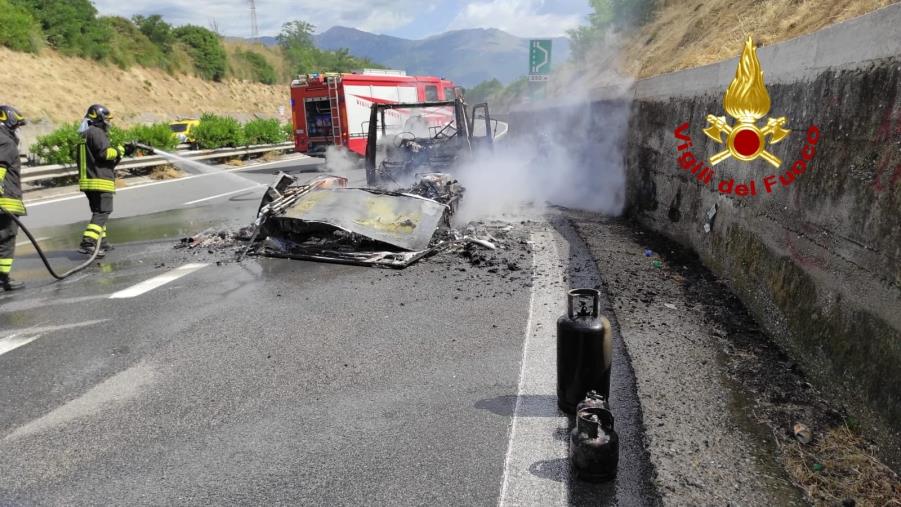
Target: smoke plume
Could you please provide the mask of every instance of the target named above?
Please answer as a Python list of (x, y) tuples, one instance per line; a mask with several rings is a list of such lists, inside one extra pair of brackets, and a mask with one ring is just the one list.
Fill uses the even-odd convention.
[(625, 150), (630, 112), (632, 80), (616, 71), (617, 43), (609, 37), (581, 63), (569, 64), (555, 72), (544, 100), (531, 101), (525, 100), (510, 109), (510, 113), (492, 116), (509, 122), (509, 134), (496, 142), (493, 153), (483, 153), (457, 171), (458, 178), (467, 189), (457, 218), (464, 221), (498, 216), (512, 211), (541, 213), (548, 204), (618, 215), (625, 206)]

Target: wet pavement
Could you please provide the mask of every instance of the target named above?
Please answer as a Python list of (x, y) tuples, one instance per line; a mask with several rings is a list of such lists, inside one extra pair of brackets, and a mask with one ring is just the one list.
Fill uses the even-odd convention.
[[(522, 269), (477, 267), (458, 254), (446, 253), (399, 271), (264, 258), (217, 264), (217, 252), (196, 255), (173, 249), (179, 238), (204, 230), (234, 229), (250, 222), (263, 189), (244, 192), (215, 197), (227, 188), (207, 188), (204, 202), (162, 210), (177, 199), (154, 201), (158, 185), (135, 191), (149, 212), (114, 219), (109, 226), (116, 250), (88, 270), (60, 283), (50, 281), (33, 252), (22, 250), (14, 272), (29, 283), (27, 291), (0, 296), (0, 504), (234, 504), (497, 504), (503, 483), (526, 328), (533, 288), (528, 248), (514, 255)], [(561, 495), (549, 503), (651, 505), (657, 502), (644, 442), (634, 380), (621, 343), (617, 340), (612, 399), (622, 443), (622, 468), (617, 482), (608, 486), (579, 485), (565, 473), (566, 460), (531, 465), (527, 478), (537, 484), (559, 481)], [(569, 230), (555, 232), (566, 278), (541, 297), (561, 300), (569, 285), (597, 285), (597, 273), (586, 266), (586, 249)], [(81, 223), (50, 225), (36, 229), (56, 265), (73, 264), (83, 257), (73, 254)], [(554, 232), (554, 227), (541, 220), (518, 228), (519, 233)], [(271, 168), (241, 176), (268, 184)], [(549, 434), (560, 454), (566, 456), (566, 438)], [(64, 223), (69, 204), (54, 208)]]

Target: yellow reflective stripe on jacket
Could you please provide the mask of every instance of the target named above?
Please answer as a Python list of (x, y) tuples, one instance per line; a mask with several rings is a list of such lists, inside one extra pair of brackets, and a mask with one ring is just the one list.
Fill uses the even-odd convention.
[(7, 170), (5, 167), (0, 167), (0, 182), (2, 182), (2, 181), (5, 177)]
[(82, 178), (79, 183), (79, 187), (81, 191), (92, 191), (109, 192), (114, 193), (116, 189), (114, 180), (87, 178)]
[(108, 160), (115, 160), (119, 155), (119, 151), (114, 148), (111, 147), (106, 150), (105, 154), (105, 158)]
[(79, 146), (79, 155), (78, 159), (79, 175), (79, 179), (83, 180), (87, 178), (87, 169), (86, 144), (82, 142)]
[(18, 215), (23, 215), (26, 213), (26, 209), (21, 199), (13, 198), (8, 198), (0, 197), (0, 207), (11, 213)]

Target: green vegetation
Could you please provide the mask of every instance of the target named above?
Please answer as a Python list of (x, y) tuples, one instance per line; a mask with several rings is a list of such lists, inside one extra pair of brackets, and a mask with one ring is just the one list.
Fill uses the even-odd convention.
[(259, 53), (252, 51), (238, 49), (235, 54), (235, 58), (241, 60), (249, 66), (253, 80), (265, 84), (272, 85), (277, 82), (277, 75), (274, 67), (268, 62), (264, 56)]
[[(29, 151), (39, 156), (43, 163), (50, 164), (75, 164), (75, 151), (82, 138), (78, 131), (81, 122), (64, 124), (49, 134), (38, 137), (35, 143), (30, 146)], [(172, 135), (167, 123), (158, 123), (150, 125), (139, 125), (126, 129), (122, 129), (114, 126), (110, 128), (109, 134), (111, 145), (116, 146), (135, 141), (165, 150), (173, 150), (177, 145), (177, 141)]]
[(41, 48), (43, 36), (40, 25), (26, 8), (13, 4), (8, 0), (0, 0), (0, 27), (4, 27), (0, 32), (0, 44), (16, 51), (35, 53)]
[(295, 20), (284, 24), (280, 33), (277, 38), (291, 76), (292, 75), (319, 72), (346, 72), (362, 68), (383, 68), (369, 59), (351, 56), (346, 48), (335, 51), (327, 51), (319, 49), (314, 45), (312, 36), (315, 26), (305, 21)]
[(246, 144), (245, 143), (244, 131), (241, 124), (236, 119), (229, 117), (225, 117), (212, 114), (206, 114), (201, 117), (201, 122), (199, 126), (195, 127), (193, 131), (197, 144), (200, 149), (213, 149), (227, 147), (234, 147)]
[(244, 135), (245, 143), (249, 145), (282, 143), (287, 140), (284, 130), (277, 120), (273, 119), (256, 119), (249, 122), (244, 125)]
[(110, 47), (109, 58), (116, 65), (124, 69), (138, 64), (148, 67), (166, 68), (169, 63), (167, 55), (144, 34), (130, 20), (120, 17), (101, 18), (112, 30), (113, 35), (109, 42)]
[[(44, 37), (49, 45), (66, 55), (99, 60), (106, 59), (110, 52), (109, 41), (113, 33), (109, 25), (98, 20), (96, 16), (97, 12), (90, 0), (11, 0), (11, 4), (26, 9), (40, 24)], [(9, 27), (3, 26), (4, 31)]]
[(178, 140), (173, 136), (168, 123), (163, 122), (147, 125), (138, 125), (130, 128), (124, 131), (123, 135), (125, 142), (134, 141), (163, 150), (169, 151), (175, 149), (178, 144)]
[(225, 74), (227, 67), (226, 52), (218, 35), (207, 29), (191, 24), (176, 28), (173, 32), (175, 38), (186, 45), (194, 63), (195, 68), (199, 75), (205, 79), (216, 81), (221, 81)]
[(49, 134), (43, 136), (39, 136), (36, 141), (29, 149), (30, 153), (35, 154), (40, 157), (43, 162), (49, 164), (67, 164), (74, 163), (76, 146), (80, 142), (81, 138), (77, 131), (80, 124), (76, 122), (63, 125)]
[(300, 73), (325, 72), (345, 72), (366, 67), (380, 67), (371, 60), (351, 56), (347, 50), (327, 51), (316, 48), (312, 36), (314, 25), (300, 20), (285, 23), (278, 37), (279, 47), (254, 49), (232, 43), (228, 52), (222, 38), (211, 30), (193, 25), (173, 27), (159, 15), (137, 15), (129, 19), (118, 17), (99, 17), (91, 0), (0, 0), (0, 45), (16, 51), (36, 53), (45, 45), (67, 56), (73, 56), (111, 63), (123, 69), (136, 65), (166, 70), (171, 73), (192, 71), (206, 80), (220, 81), (228, 77), (248, 80), (271, 85)]
[(292, 123), (286, 123), (281, 125), (281, 126), (285, 140), (293, 140), (295, 135), (294, 128)]
[(477, 104), (485, 102), (491, 102), (493, 97), (502, 91), (504, 88), (503, 84), (498, 79), (493, 79), (482, 82), (470, 89), (466, 90), (465, 95), (467, 104)]
[(619, 30), (639, 25), (647, 21), (657, 4), (657, 0), (588, 0), (593, 12), (589, 16), (589, 24), (581, 26), (569, 31), (568, 34), (572, 41), (572, 55), (575, 60), (585, 59), (591, 49), (602, 42), (606, 33), (612, 29)]
[[(590, 56), (591, 50), (603, 44), (607, 32), (620, 31), (639, 26), (647, 22), (657, 6), (659, 0), (587, 0), (592, 9), (587, 25), (580, 26), (568, 32), (571, 41), (572, 63), (583, 64)], [(485, 81), (466, 91), (466, 100), (469, 105), (488, 101), (496, 110), (502, 110), (523, 99), (529, 93), (529, 83), (525, 76), (505, 86), (496, 79)]]
[(173, 33), (173, 27), (164, 21), (160, 15), (155, 15), (147, 16), (137, 15), (132, 17), (132, 22), (149, 40), (163, 51), (167, 52), (171, 50), (176, 41), (175, 35)]

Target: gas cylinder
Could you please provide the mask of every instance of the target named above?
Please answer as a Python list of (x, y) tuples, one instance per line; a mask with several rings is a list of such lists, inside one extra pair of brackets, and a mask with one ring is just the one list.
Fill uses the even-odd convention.
[(610, 376), (612, 360), (612, 338), (610, 322), (605, 318), (600, 316), (600, 291), (592, 289), (575, 289), (568, 292), (567, 313), (557, 320), (557, 389), (558, 405), (561, 410), (571, 414), (575, 412), (577, 405), (585, 396), (588, 391), (594, 390), (605, 399), (609, 399)]
[(576, 425), (570, 435), (570, 457), (573, 469), (577, 478), (585, 481), (598, 482), (609, 480), (615, 477), (617, 471), (619, 444), (618, 436), (614, 430), (614, 419), (612, 413), (605, 408), (597, 407), (587, 407), (578, 411), (576, 415)]
[(576, 408), (577, 413), (584, 408), (597, 407), (609, 410), (610, 408), (607, 399), (596, 391), (592, 390), (586, 394), (585, 399), (579, 402)]

